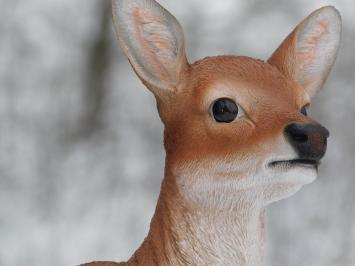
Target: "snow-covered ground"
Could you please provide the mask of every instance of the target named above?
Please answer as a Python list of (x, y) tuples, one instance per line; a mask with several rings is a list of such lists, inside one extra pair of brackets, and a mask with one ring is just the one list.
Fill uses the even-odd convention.
[[(154, 209), (163, 172), (164, 156), (162, 142), (162, 127), (157, 114), (154, 98), (137, 79), (115, 41), (111, 24), (108, 0), (25, 0), (0, 1), (0, 265), (8, 266), (23, 265), (72, 265), (96, 259), (126, 260), (144, 238)], [(296, 24), (313, 10), (323, 5), (330, 4), (336, 5), (343, 15), (344, 26), (342, 47), (334, 70), (323, 91), (315, 100), (310, 113), (331, 130), (331, 136), (328, 153), (320, 170), (320, 179), (290, 199), (275, 204), (267, 210), (267, 266), (342, 266), (353, 265), (355, 261), (355, 87), (355, 51), (353, 47), (355, 36), (355, 2), (348, 0), (327, 1), (309, 0), (286, 1), (276, 0), (261, 1), (209, 0), (160, 0), (162, 4), (178, 17), (185, 30), (188, 54), (191, 62), (206, 55), (227, 54), (240, 54), (266, 59)]]

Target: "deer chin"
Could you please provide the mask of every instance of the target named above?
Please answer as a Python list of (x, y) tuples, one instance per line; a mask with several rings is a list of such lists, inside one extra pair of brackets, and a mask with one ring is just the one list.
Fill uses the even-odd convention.
[(268, 167), (265, 172), (264, 179), (264, 188), (263, 190), (264, 202), (270, 203), (287, 198), (293, 195), (300, 190), (303, 186), (311, 183), (315, 181), (317, 177), (317, 168), (312, 166), (300, 164), (290, 165), (286, 164), (286, 165), (281, 164), (276, 166)]
[(223, 209), (221, 205), (230, 206), (238, 202), (245, 204), (257, 203), (261, 205), (265, 205), (271, 202), (286, 198), (294, 194), (305, 184), (311, 182), (315, 179), (314, 171), (311, 171), (307, 168), (290, 168), (287, 172), (278, 168), (265, 168), (261, 160), (247, 160), (239, 164), (233, 164), (225, 163), (222, 159), (218, 162), (191, 162), (181, 166), (173, 171), (181, 195), (191, 203), (201, 206)]
[(273, 176), (272, 180), (277, 183), (293, 183), (305, 185), (311, 183), (316, 179), (318, 171), (318, 167), (320, 163), (319, 161), (313, 160), (300, 159), (296, 159), (286, 160), (279, 160), (268, 163), (267, 168), (268, 175)]

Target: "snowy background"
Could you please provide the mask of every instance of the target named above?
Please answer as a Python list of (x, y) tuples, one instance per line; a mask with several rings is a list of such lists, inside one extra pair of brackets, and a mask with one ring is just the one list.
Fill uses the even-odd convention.
[[(51, 266), (72, 265), (98, 259), (121, 261), (127, 259), (143, 240), (154, 209), (163, 173), (164, 157), (162, 142), (162, 127), (157, 114), (154, 98), (137, 79), (115, 41), (110, 16), (110, 4), (108, 0), (0, 0), (0, 266), (24, 265)], [(307, 0), (290, 1), (272, 0), (243, 1), (239, 0), (159, 0), (179, 19), (185, 30), (189, 58), (191, 62), (208, 55), (227, 54), (240, 54), (266, 59), (299, 21), (315, 9), (326, 4), (333, 4), (342, 12), (344, 24), (342, 47), (335, 67), (323, 91), (314, 101), (311, 114), (331, 131), (329, 150), (320, 171), (319, 179), (292, 198), (272, 205), (267, 212), (267, 266), (349, 266), (355, 263), (355, 51), (355, 2), (350, 0), (325, 1)]]

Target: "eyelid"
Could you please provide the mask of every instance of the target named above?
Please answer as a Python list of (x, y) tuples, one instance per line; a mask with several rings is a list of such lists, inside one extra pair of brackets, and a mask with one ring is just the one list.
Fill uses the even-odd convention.
[(311, 104), (310, 102), (307, 102), (300, 107), (303, 108), (304, 107), (309, 108)]
[(301, 110), (304, 108), (308, 111), (310, 107), (310, 103), (307, 103), (303, 105), (300, 109)]
[(238, 107), (240, 109), (242, 109), (244, 115), (245, 113), (246, 115), (245, 108), (237, 101), (238, 100), (234, 98), (236, 97), (230, 96), (220, 96), (222, 97), (215, 98), (210, 105), (209, 110), (212, 110), (212, 108), (215, 102), (221, 99), (229, 99), (233, 101)]
[(244, 109), (240, 104), (236, 102), (237, 105), (239, 110), (238, 115), (236, 120), (237, 120), (242, 117), (247, 115), (246, 114), (246, 113)]

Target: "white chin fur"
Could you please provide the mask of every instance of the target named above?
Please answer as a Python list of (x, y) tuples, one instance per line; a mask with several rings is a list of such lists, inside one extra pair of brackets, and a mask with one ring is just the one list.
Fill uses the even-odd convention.
[(317, 176), (317, 172), (316, 168), (309, 166), (293, 166), (293, 167), (285, 169), (286, 168), (280, 168), (276, 167), (272, 169), (270, 169), (273, 174), (273, 179), (280, 182), (284, 181), (289, 182), (303, 184), (303, 185), (311, 183), (315, 180)]
[(264, 200), (267, 204), (273, 202), (286, 198), (291, 196), (300, 190), (304, 185), (312, 183), (317, 177), (317, 172), (316, 168), (296, 166), (288, 169), (280, 168), (276, 167), (268, 170), (266, 179), (269, 181), (263, 190)]
[(214, 171), (200, 167), (188, 167), (181, 171), (177, 176), (177, 181), (182, 195), (192, 203), (207, 207), (220, 208), (224, 206), (229, 206), (239, 200), (250, 203), (253, 202), (264, 206), (268, 204), (291, 196), (301, 189), (303, 185), (309, 184), (315, 180), (317, 176), (316, 168), (296, 166), (291, 168), (273, 167), (261, 167), (259, 172), (256, 168), (245, 175), (238, 176), (234, 176), (233, 171), (228, 170), (228, 175), (220, 172), (216, 172), (216, 167), (211, 167)]

